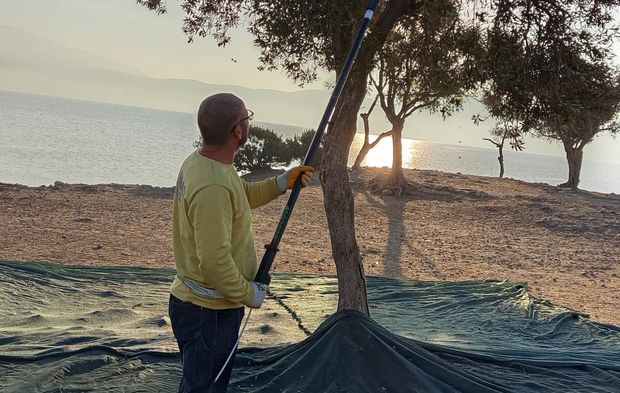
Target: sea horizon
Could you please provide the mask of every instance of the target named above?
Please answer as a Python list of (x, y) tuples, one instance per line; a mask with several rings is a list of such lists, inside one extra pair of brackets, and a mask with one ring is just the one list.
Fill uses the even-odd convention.
[[(57, 181), (67, 183), (106, 184), (110, 183), (167, 186), (174, 185), (178, 168), (184, 158), (195, 149), (191, 146), (198, 138), (194, 115), (189, 113), (15, 92), (0, 91), (0, 136), (0, 182), (22, 184), (28, 186), (50, 185)], [(482, 176), (498, 177), (497, 149), (403, 138), (403, 167), (410, 169), (423, 169)], [(505, 177), (531, 182), (555, 185), (565, 182), (568, 171), (565, 158), (555, 155), (505, 150)], [(580, 186), (584, 190), (608, 193), (620, 193), (620, 163), (588, 159), (586, 147)], [(370, 151), (363, 165), (370, 167), (391, 167), (391, 139), (387, 138)], [(305, 127), (265, 122), (255, 123), (267, 127), (286, 138), (301, 133)], [(352, 165), (363, 141), (363, 133), (358, 133), (351, 147), (348, 162)], [(371, 140), (378, 136), (371, 134)]]

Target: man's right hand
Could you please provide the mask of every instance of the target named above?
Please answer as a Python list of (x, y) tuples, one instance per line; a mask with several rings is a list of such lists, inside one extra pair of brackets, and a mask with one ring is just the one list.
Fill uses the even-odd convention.
[(247, 305), (252, 308), (260, 308), (264, 301), (267, 292), (269, 288), (267, 285), (252, 281), (250, 283), (253, 293), (253, 297), (251, 303)]

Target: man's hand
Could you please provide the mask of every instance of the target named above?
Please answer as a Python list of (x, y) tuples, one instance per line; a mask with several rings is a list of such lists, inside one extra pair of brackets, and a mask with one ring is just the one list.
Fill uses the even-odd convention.
[(252, 281), (250, 283), (253, 293), (253, 297), (251, 303), (247, 305), (252, 308), (260, 308), (262, 305), (267, 292), (269, 287), (264, 284)]
[(297, 178), (301, 175), (301, 183), (303, 188), (310, 182), (312, 175), (315, 170), (312, 166), (298, 166), (291, 169), (277, 176), (276, 179), (279, 188), (283, 193), (287, 189), (292, 189), (294, 185)]

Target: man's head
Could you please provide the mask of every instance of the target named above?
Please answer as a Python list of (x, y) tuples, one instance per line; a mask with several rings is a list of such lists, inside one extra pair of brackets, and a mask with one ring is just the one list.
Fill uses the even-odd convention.
[(241, 99), (234, 95), (229, 93), (219, 93), (205, 98), (199, 108), (197, 118), (200, 131), (205, 144), (213, 146), (222, 146), (232, 143), (236, 143), (238, 147), (244, 144), (247, 140), (249, 127), (250, 113), (246, 108), (244, 103)]

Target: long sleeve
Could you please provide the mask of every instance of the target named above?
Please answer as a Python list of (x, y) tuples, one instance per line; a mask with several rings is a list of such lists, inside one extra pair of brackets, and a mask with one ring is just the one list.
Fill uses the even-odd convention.
[(229, 301), (238, 303), (249, 304), (252, 298), (252, 290), (248, 282), (239, 271), (232, 256), (232, 247), (231, 243), (233, 224), (233, 210), (230, 193), (226, 188), (218, 185), (210, 185), (199, 191), (193, 198), (189, 207), (189, 216), (194, 228), (194, 237), (197, 255), (199, 262), (199, 274)]
[(283, 194), (278, 187), (275, 178), (270, 178), (256, 182), (247, 182), (241, 178), (241, 181), (251, 209), (257, 208), (275, 199), (279, 196)]

